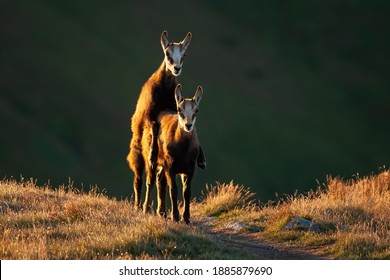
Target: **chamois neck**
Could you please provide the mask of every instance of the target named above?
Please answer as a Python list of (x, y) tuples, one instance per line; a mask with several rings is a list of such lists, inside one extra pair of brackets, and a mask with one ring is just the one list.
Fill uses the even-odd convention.
[(195, 130), (195, 126), (191, 132), (186, 132), (180, 125), (178, 120), (176, 124), (175, 138), (178, 142), (181, 139), (191, 139)]
[(167, 70), (165, 59), (164, 59), (159, 69), (161, 74), (161, 78), (163, 81), (165, 88), (169, 88), (174, 87), (177, 85), (177, 80), (176, 78), (168, 68)]

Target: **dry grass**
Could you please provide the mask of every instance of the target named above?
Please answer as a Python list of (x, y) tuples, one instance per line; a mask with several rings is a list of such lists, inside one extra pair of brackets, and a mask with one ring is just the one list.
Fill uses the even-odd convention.
[(249, 257), (220, 247), (206, 236), (200, 233), (194, 228), (162, 219), (153, 215), (145, 215), (133, 209), (133, 205), (126, 201), (118, 201), (110, 199), (94, 190), (86, 194), (80, 193), (71, 187), (62, 187), (57, 190), (53, 190), (48, 187), (37, 187), (34, 181), (27, 181), (17, 182), (13, 180), (0, 181), (0, 259), (7, 259), (216, 259), (231, 258), (235, 259)]
[(228, 184), (222, 184), (218, 183), (214, 186), (206, 185), (206, 192), (199, 205), (198, 204), (195, 211), (199, 214), (205, 216), (217, 216), (223, 213), (239, 208), (246, 207), (253, 203), (252, 199), (255, 195), (250, 190), (242, 186), (236, 185), (235, 186), (233, 181)]
[[(377, 175), (345, 181), (338, 178), (328, 178), (326, 185), (315, 192), (311, 192), (306, 195), (288, 197), (286, 201), (278, 206), (264, 209), (270, 217), (270, 221), (274, 228), (270, 227), (270, 232), (274, 232), (276, 228), (281, 225), (280, 220), (286, 220), (293, 216), (299, 216), (307, 218), (323, 226), (326, 232), (322, 234), (308, 234), (294, 236), (304, 244), (329, 244), (328, 251), (334, 258), (349, 259), (390, 259), (390, 171), (385, 171)], [(284, 238), (288, 237), (287, 233)]]
[[(133, 209), (132, 203), (110, 199), (95, 190), (86, 193), (80, 193), (72, 187), (64, 187), (54, 190), (48, 186), (37, 187), (34, 181), (23, 181), (5, 180), (0, 182), (0, 259), (233, 259), (250, 257), (225, 248), (200, 232), (195, 226), (187, 226), (162, 219), (153, 215), (145, 215)], [(273, 239), (290, 246), (320, 246), (331, 258), (342, 259), (390, 259), (390, 172), (386, 170), (377, 175), (345, 181), (338, 178), (328, 178), (327, 183), (316, 190), (303, 195), (288, 196), (274, 204), (259, 206), (253, 203), (254, 194), (250, 190), (232, 183), (209, 186), (201, 202), (191, 204), (193, 216), (198, 220), (208, 216), (216, 217), (210, 224), (218, 230), (229, 222), (242, 222), (249, 226), (249, 231), (256, 231), (259, 237)], [(284, 225), (295, 216), (300, 216), (320, 224), (323, 231), (319, 233), (300, 231), (283, 230)]]
[[(282, 242), (286, 245), (299, 246), (321, 246), (330, 257), (338, 259), (390, 259), (390, 172), (386, 170), (377, 175), (345, 181), (338, 178), (329, 177), (326, 184), (315, 191), (300, 195), (288, 196), (274, 204), (268, 204), (262, 207), (238, 207), (219, 216), (218, 221), (214, 222), (215, 227), (221, 227), (221, 223), (228, 221), (242, 221), (254, 228), (260, 229), (259, 236), (274, 239)], [(296, 216), (303, 217), (321, 225), (322, 232), (318, 233), (302, 231), (283, 230), (284, 225)], [(230, 200), (224, 196), (231, 192), (231, 201), (239, 199), (240, 195), (236, 193), (242, 191), (241, 197), (248, 198), (248, 190), (236, 188), (237, 192), (232, 191), (231, 186), (225, 190), (223, 198), (220, 203)], [(219, 201), (218, 192), (208, 193), (205, 198), (212, 198), (213, 202)], [(223, 207), (211, 203), (215, 209)], [(244, 205), (243, 201), (239, 202), (235, 201), (237, 205)]]

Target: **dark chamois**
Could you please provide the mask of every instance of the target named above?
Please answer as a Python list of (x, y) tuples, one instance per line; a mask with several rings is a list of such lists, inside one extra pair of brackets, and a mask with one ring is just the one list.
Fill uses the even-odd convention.
[[(133, 185), (135, 194), (135, 208), (141, 208), (142, 175), (146, 168), (146, 183), (148, 187), (154, 184), (155, 163), (157, 159), (158, 148), (156, 139), (159, 128), (158, 129), (157, 118), (159, 113), (165, 110), (176, 110), (176, 105), (174, 97), (174, 91), (177, 84), (176, 77), (181, 74), (185, 52), (191, 40), (192, 36), (190, 32), (187, 35), (184, 40), (178, 43), (170, 43), (168, 40), (168, 35), (165, 30), (161, 36), (161, 45), (165, 56), (161, 66), (157, 69), (143, 86), (137, 102), (136, 109), (131, 121), (132, 137), (130, 144), (130, 151), (127, 157), (127, 160), (131, 169), (134, 173), (134, 181)], [(205, 159), (203, 155), (198, 162), (199, 166), (205, 166)], [(146, 205), (144, 208), (146, 212)]]
[(178, 190), (176, 183), (176, 176), (180, 175), (182, 180), (184, 208), (183, 218), (186, 223), (190, 223), (191, 182), (194, 174), (195, 167), (200, 151), (200, 147), (195, 125), (199, 104), (203, 94), (203, 90), (200, 85), (192, 99), (183, 99), (181, 85), (179, 84), (175, 90), (175, 96), (177, 107), (176, 112), (161, 112), (159, 119), (160, 130), (158, 138), (158, 157), (157, 164), (158, 168), (157, 179), (158, 201), (157, 212), (159, 215), (166, 216), (166, 184), (170, 187), (171, 211), (173, 220), (179, 221), (178, 201), (177, 203)]

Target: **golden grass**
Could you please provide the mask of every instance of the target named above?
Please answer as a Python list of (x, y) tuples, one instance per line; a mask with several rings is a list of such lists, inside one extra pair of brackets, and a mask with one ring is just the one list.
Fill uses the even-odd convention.
[[(306, 194), (287, 196), (274, 204), (270, 204), (260, 207), (246, 207), (243, 201), (235, 203), (241, 206), (220, 215), (218, 220), (212, 223), (218, 228), (226, 221), (242, 221), (254, 228), (260, 229), (259, 236), (273, 239), (283, 242), (288, 245), (302, 246), (306, 245), (315, 246), (322, 246), (330, 257), (341, 259), (390, 259), (390, 172), (386, 170), (379, 174), (351, 180), (344, 180), (329, 177), (325, 185)], [(295, 216), (303, 217), (321, 225), (322, 233), (300, 231), (284, 230), (283, 227)], [(224, 191), (223, 199), (218, 198), (218, 192), (213, 192), (206, 195), (210, 200), (213, 208), (218, 209), (224, 205), (218, 206), (213, 203), (224, 203), (229, 200), (226, 196), (231, 193), (231, 201), (239, 200), (241, 196), (237, 192), (242, 192), (241, 197), (248, 198), (248, 190), (236, 188), (236, 192), (232, 191), (232, 185)]]
[[(223, 259), (250, 258), (249, 255), (238, 253), (216, 243), (196, 227), (172, 222), (153, 215), (145, 215), (133, 209), (133, 203), (111, 199), (101, 194), (95, 189), (87, 193), (81, 193), (71, 187), (61, 187), (55, 190), (48, 186), (37, 187), (35, 181), (2, 180), (0, 184), (0, 259)], [(325, 185), (306, 194), (287, 196), (279, 201), (260, 206), (253, 202), (254, 195), (249, 189), (231, 183), (208, 186), (205, 194), (201, 201), (192, 203), (192, 213), (195, 220), (201, 220), (208, 215), (216, 217), (209, 225), (219, 229), (230, 222), (243, 222), (260, 237), (272, 239), (289, 246), (320, 246), (329, 257), (339, 259), (390, 259), (390, 172), (386, 170), (379, 174), (351, 180), (344, 180), (329, 177)], [(284, 225), (296, 216), (301, 216), (321, 225), (322, 233), (302, 231), (283, 230)]]
[(249, 257), (220, 247), (206, 236), (199, 232), (195, 228), (165, 220), (153, 215), (145, 215), (141, 212), (135, 210), (132, 204), (126, 201), (118, 201), (110, 199), (94, 190), (86, 194), (80, 193), (71, 187), (62, 187), (56, 190), (52, 190), (47, 186), (39, 188), (33, 180), (18, 182), (11, 180), (0, 181), (0, 259), (7, 259), (216, 259), (231, 258), (235, 259)]
[(246, 207), (253, 203), (252, 199), (255, 195), (251, 191), (243, 186), (234, 185), (233, 181), (228, 184), (222, 184), (218, 183), (214, 186), (206, 185), (206, 192), (199, 205), (198, 204), (195, 211), (204, 216), (216, 216), (222, 213), (227, 212), (236, 208)]
[[(322, 225), (329, 232), (318, 235), (313, 233), (311, 238), (306, 236), (302, 239), (304, 244), (317, 243), (321, 238), (323, 243), (330, 243), (329, 250), (330, 254), (337, 258), (357, 259), (380, 258), (390, 258), (390, 171), (385, 171), (379, 174), (367, 177), (344, 181), (338, 178), (329, 177), (325, 186), (314, 192), (304, 195), (289, 197), (286, 202), (276, 207), (265, 209), (270, 215), (287, 217), (296, 216), (304, 217)], [(274, 220), (274, 224), (279, 223)]]

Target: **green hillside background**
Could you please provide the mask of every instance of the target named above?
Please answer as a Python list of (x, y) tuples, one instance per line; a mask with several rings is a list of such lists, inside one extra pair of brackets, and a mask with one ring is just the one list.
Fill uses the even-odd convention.
[(390, 163), (390, 56), (389, 19), (390, 5), (388, 1), (233, 1), (1, 1), (0, 8), (1, 37), (0, 78), (0, 177), (35, 177), (40, 185), (49, 180), (52, 185), (67, 183), (69, 178), (85, 188), (95, 184), (118, 197), (129, 197), (132, 193), (132, 175), (125, 160), (131, 135), (130, 121), (141, 86), (161, 63), (163, 56), (159, 41), (161, 31), (167, 30), (170, 38), (178, 42), (191, 30), (193, 36), (179, 81), (183, 84), (184, 95), (191, 97), (199, 83), (205, 90), (197, 123), (198, 134), (207, 156), (208, 166), (206, 171), (197, 171), (193, 190), (198, 196), (208, 183), (233, 181), (252, 189), (262, 201), (274, 198), (274, 193), (291, 193), (316, 187), (316, 178), (323, 183), (327, 174), (346, 176), (357, 173), (366, 174)]

